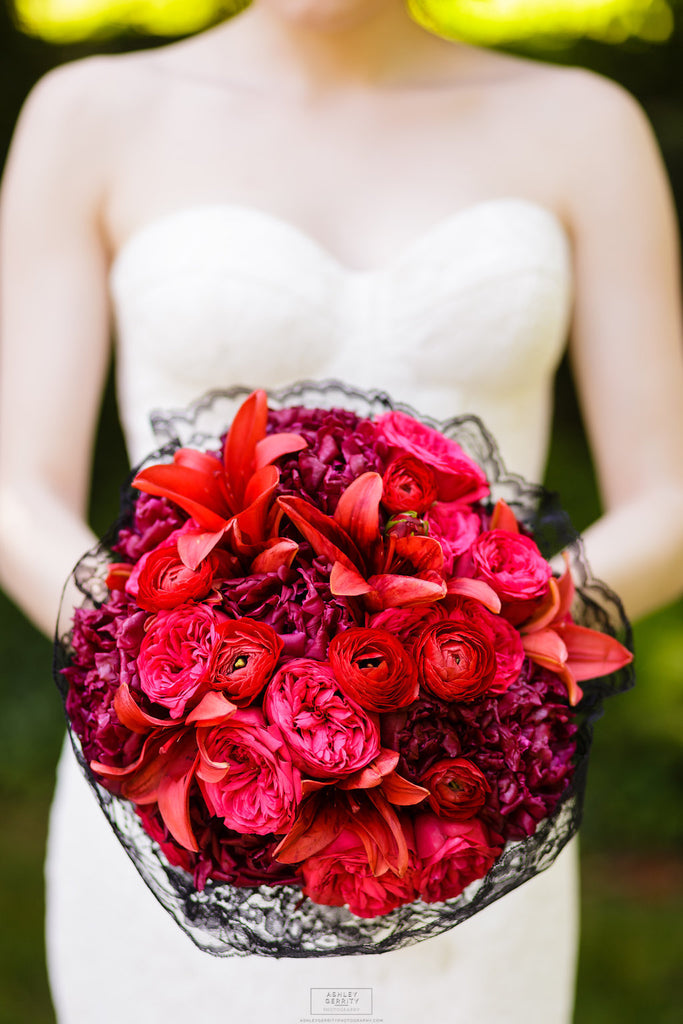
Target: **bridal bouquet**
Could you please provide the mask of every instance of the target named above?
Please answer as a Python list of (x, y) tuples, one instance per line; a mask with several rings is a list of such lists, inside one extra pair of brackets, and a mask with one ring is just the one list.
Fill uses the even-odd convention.
[[(136, 472), (123, 516), (103, 546), (77, 566), (73, 579), (87, 598), (76, 610), (58, 647), (58, 672), (76, 750), (111, 821), (146, 881), (199, 945), (212, 951), (312, 955), (393, 948), (448, 928), (549, 864), (577, 827), (592, 718), (603, 695), (629, 682), (630, 651), (611, 633), (624, 626), (617, 602), (587, 576), (564, 517), (541, 490), (504, 476), (490, 439), (472, 417), (438, 427), (378, 396), (354, 396), (372, 407), (366, 416), (330, 400), (354, 394), (331, 387), (308, 390), (321, 404), (307, 407), (290, 392), (269, 408), (265, 391), (252, 392), (212, 436), (167, 446)], [(547, 560), (558, 540), (573, 541), (559, 571)], [(591, 595), (577, 604), (572, 556)], [(489, 451), (477, 462), (463, 447), (474, 438)], [(214, 414), (223, 394), (197, 407)]]

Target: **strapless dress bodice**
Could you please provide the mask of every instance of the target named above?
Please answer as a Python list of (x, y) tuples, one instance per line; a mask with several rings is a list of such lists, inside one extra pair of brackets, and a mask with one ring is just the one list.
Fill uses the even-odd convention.
[(110, 274), (118, 344), (118, 389), (122, 420), (133, 462), (155, 447), (147, 416), (151, 409), (183, 406), (209, 389), (237, 385), (279, 387), (298, 379), (339, 379), (363, 388), (378, 388), (438, 419), (473, 411), (482, 417), (498, 440), (508, 467), (533, 478), (540, 474), (545, 457), (551, 402), (552, 378), (566, 338), (571, 296), (571, 264), (567, 235), (555, 214), (528, 200), (502, 198), (476, 204), (440, 222), (376, 270), (351, 270), (300, 229), (262, 210), (226, 203), (181, 209), (154, 220), (134, 233), (120, 250)]

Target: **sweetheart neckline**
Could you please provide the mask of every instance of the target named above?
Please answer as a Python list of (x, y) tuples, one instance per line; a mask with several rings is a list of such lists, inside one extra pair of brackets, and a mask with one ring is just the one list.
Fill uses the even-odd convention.
[(357, 268), (343, 262), (324, 244), (303, 228), (285, 218), (254, 205), (227, 201), (207, 202), (185, 205), (152, 218), (137, 228), (127, 237), (111, 260), (109, 271), (110, 280), (119, 273), (121, 267), (142, 241), (170, 223), (195, 215), (204, 216), (211, 211), (250, 217), (268, 224), (306, 246), (341, 272), (350, 276), (371, 277), (386, 273), (443, 232), (457, 226), (462, 220), (500, 205), (526, 208), (546, 217), (562, 235), (566, 244), (570, 244), (569, 232), (559, 215), (552, 209), (536, 201), (514, 196), (500, 196), (473, 202), (466, 205), (439, 220), (399, 248), (394, 255), (381, 266), (366, 268)]

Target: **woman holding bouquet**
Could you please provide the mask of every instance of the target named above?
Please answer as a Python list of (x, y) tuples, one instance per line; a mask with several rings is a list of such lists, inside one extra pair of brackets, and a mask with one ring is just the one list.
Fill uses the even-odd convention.
[[(360, 387), (377, 387), (435, 417), (477, 412), (496, 436), (509, 469), (538, 479), (547, 451), (552, 377), (571, 325), (572, 361), (607, 512), (585, 535), (592, 569), (618, 591), (634, 617), (679, 594), (683, 572), (683, 369), (675, 219), (669, 189), (650, 129), (632, 99), (596, 76), (478, 50), (429, 35), (410, 18), (401, 0), (257, 0), (239, 16), (195, 38), (151, 52), (79, 62), (47, 75), (25, 105), (8, 164), (2, 193), (2, 500), (0, 516), (3, 583), (39, 626), (52, 633), (63, 580), (94, 540), (84, 520), (93, 437), (115, 315), (119, 407), (133, 463), (155, 446), (146, 420), (152, 408), (182, 406), (209, 388), (247, 382), (273, 388), (300, 378), (338, 377)], [(66, 749), (60, 769), (48, 861), (48, 953), (59, 1022), (202, 1019), (231, 1013), (247, 1021), (306, 1020), (311, 987), (374, 988), (374, 1013), (391, 1024), (429, 1014), (438, 1021), (569, 1021), (571, 1013), (576, 930), (574, 850), (566, 849), (552, 868), (446, 935), (385, 956), (326, 961), (214, 960), (194, 948), (150, 896), (115, 842)]]

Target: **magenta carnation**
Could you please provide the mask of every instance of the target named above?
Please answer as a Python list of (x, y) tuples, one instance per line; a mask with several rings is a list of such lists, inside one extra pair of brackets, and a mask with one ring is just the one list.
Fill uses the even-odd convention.
[(230, 617), (244, 616), (272, 626), (283, 641), (284, 657), (305, 657), (321, 660), (326, 659), (329, 642), (336, 633), (356, 624), (359, 614), (349, 599), (332, 595), (329, 584), (329, 565), (324, 558), (311, 558), (312, 553), (308, 545), (302, 544), (293, 567), (282, 567), (277, 571), (224, 581), (222, 588), (222, 607)]
[(373, 422), (345, 409), (307, 409), (300, 406), (269, 412), (268, 433), (285, 431), (298, 433), (307, 441), (308, 447), (298, 455), (280, 462), (279, 493), (294, 493), (314, 501), (326, 514), (332, 514), (341, 494), (352, 481), (369, 470), (383, 474), (388, 462), (388, 448)]
[(122, 527), (112, 549), (132, 562), (136, 561), (144, 554), (159, 546), (176, 530), (180, 528), (188, 517), (167, 499), (140, 493), (136, 500), (130, 526)]
[(134, 760), (142, 744), (142, 738), (121, 725), (114, 709), (113, 700), (122, 678), (135, 679), (135, 653), (141, 642), (146, 615), (120, 592), (112, 595), (111, 599), (99, 608), (89, 609), (82, 608), (75, 611), (71, 638), (73, 653), (71, 665), (63, 671), (69, 683), (66, 706), (73, 730), (81, 741), (85, 758), (113, 765), (122, 765)]

